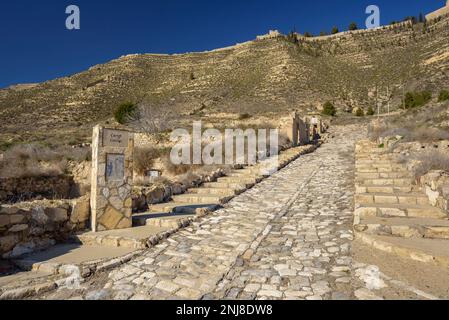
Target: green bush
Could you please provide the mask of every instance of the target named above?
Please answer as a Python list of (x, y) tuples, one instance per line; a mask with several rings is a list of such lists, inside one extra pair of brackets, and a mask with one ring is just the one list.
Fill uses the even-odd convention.
[(358, 29), (357, 24), (354, 22), (352, 22), (349, 26), (349, 30), (352, 31), (354, 31)]
[(449, 100), (449, 91), (445, 90), (441, 90), (443, 91), (440, 91), (438, 101), (441, 102)]
[(126, 102), (117, 107), (117, 108), (114, 113), (114, 117), (116, 121), (120, 124), (125, 124), (130, 116), (132, 116), (134, 112), (135, 112), (137, 108), (136, 105), (130, 102)]
[(369, 107), (366, 114), (369, 116), (371, 116), (375, 115), (375, 110), (371, 107)]
[(432, 98), (432, 96), (431, 92), (427, 91), (423, 91), (419, 92), (408, 92), (406, 93), (404, 103), (405, 109), (410, 109), (423, 106), (429, 102)]
[(331, 34), (335, 34), (339, 33), (339, 29), (337, 27), (333, 27)]
[(331, 116), (335, 116), (337, 112), (336, 108), (334, 106), (331, 102), (327, 101), (323, 106), (323, 110), (322, 113), (324, 115)]
[(359, 117), (363, 117), (365, 114), (362, 108), (358, 108), (356, 111), (356, 116)]

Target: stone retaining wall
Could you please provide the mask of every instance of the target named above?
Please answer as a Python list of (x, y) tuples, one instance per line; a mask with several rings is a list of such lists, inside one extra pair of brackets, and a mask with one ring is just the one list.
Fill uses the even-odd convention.
[(5, 259), (12, 258), (16, 258), (25, 254), (44, 249), (53, 245), (57, 242), (66, 240), (71, 235), (78, 231), (86, 229), (90, 216), (90, 208), (89, 195), (75, 200), (47, 201), (38, 201), (13, 205), (4, 205), (0, 206), (0, 256)]
[(49, 177), (41, 177), (13, 178), (0, 178), (0, 202), (15, 202), (32, 200), (37, 198), (62, 199), (66, 199), (70, 198), (70, 194), (73, 186), (74, 186), (73, 177), (62, 175), (63, 176)]
[(432, 171), (425, 175), (426, 176), (421, 177), (419, 182), (421, 187), (428, 197), (431, 205), (436, 207), (444, 211), (449, 214), (449, 173), (444, 171)]
[(217, 169), (217, 170), (208, 174), (201, 175), (190, 185), (186, 185), (179, 183), (171, 183), (167, 185), (157, 184), (149, 186), (137, 186), (133, 187), (133, 212), (140, 212), (148, 210), (150, 205), (162, 203), (169, 201), (172, 196), (177, 195), (184, 194), (188, 188), (197, 187), (204, 183), (216, 181), (216, 179), (225, 176), (227, 170), (223, 169)]

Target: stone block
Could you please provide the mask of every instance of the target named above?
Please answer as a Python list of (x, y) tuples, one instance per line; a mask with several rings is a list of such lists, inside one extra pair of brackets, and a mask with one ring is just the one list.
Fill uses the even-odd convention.
[(422, 237), (422, 236), (417, 229), (406, 226), (391, 226), (391, 229), (392, 235), (398, 236), (406, 238), (411, 238), (415, 237), (418, 238)]
[(85, 196), (83, 197), (78, 199), (74, 202), (70, 218), (70, 221), (75, 224), (84, 223), (88, 221), (90, 216), (90, 198), (89, 196)]
[(0, 214), (4, 214), (9, 215), (17, 214), (20, 210), (20, 209), (16, 207), (9, 206), (7, 207), (0, 207)]
[(61, 208), (46, 208), (45, 211), (45, 213), (49, 218), (52, 222), (59, 223), (64, 222), (68, 220), (68, 214), (67, 209)]
[(98, 222), (108, 230), (112, 230), (117, 228), (116, 227), (120, 221), (123, 217), (122, 213), (117, 210), (113, 207), (112, 206), (108, 206), (103, 214), (99, 217)]
[(19, 224), (23, 222), (25, 220), (25, 216), (22, 214), (16, 214), (14, 215), (10, 215), (10, 223), (13, 224)]
[(397, 204), (398, 202), (398, 198), (395, 196), (375, 196), (375, 203), (392, 204)]
[(17, 233), (22, 232), (28, 229), (29, 228), (27, 224), (17, 224), (19, 225), (15, 225), (8, 230), (8, 232), (13, 233)]
[(370, 204), (374, 203), (374, 197), (372, 195), (358, 194), (355, 197), (355, 202), (359, 204)]
[(377, 215), (377, 208), (370, 208), (362, 207), (355, 210), (355, 214), (356, 216), (361, 218), (366, 217), (376, 217)]
[(41, 207), (37, 207), (32, 210), (31, 217), (33, 221), (34, 222), (41, 226), (48, 224), (49, 218), (45, 213), (44, 209)]
[(0, 227), (4, 227), (9, 225), (10, 223), (10, 219), (9, 215), (2, 214), (1, 216), (0, 214)]
[(18, 235), (14, 234), (13, 235), (3, 236), (5, 237), (0, 237), (0, 252), (7, 252), (11, 250), (18, 244), (20, 240)]

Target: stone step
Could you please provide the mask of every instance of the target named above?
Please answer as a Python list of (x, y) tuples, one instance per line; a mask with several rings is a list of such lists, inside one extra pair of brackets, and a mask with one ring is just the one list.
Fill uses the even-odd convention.
[(243, 170), (239, 171), (234, 171), (227, 174), (226, 177), (230, 177), (253, 178), (259, 178), (259, 174), (252, 172), (250, 172)]
[(367, 204), (360, 206), (356, 206), (355, 213), (355, 220), (370, 217), (398, 217), (421, 218), (425, 218), (444, 219), (448, 218), (448, 214), (447, 214), (438, 208), (428, 205), (415, 205), (393, 204)]
[(208, 209), (212, 210), (219, 207), (219, 204), (215, 203), (178, 203), (170, 202), (168, 203), (159, 204), (155, 205), (151, 205), (149, 211), (153, 213), (176, 213), (195, 214), (198, 209)]
[(193, 194), (206, 195), (211, 195), (228, 196), (232, 196), (237, 194), (240, 189), (237, 190), (232, 188), (212, 188), (205, 187), (201, 188), (189, 189), (189, 193)]
[(397, 255), (401, 257), (406, 258), (425, 263), (436, 265), (445, 268), (449, 268), (449, 240), (431, 239), (406, 238), (387, 236), (372, 235), (356, 232), (356, 238), (368, 245), (369, 245), (376, 249)]
[(407, 171), (403, 171), (405, 172), (385, 172), (365, 173), (356, 173), (356, 178), (357, 180), (370, 179), (402, 179), (407, 178), (412, 179), (413, 177), (411, 173)]
[(248, 185), (255, 184), (261, 181), (263, 179), (258, 178), (248, 177), (220, 177), (222, 178), (218, 178), (217, 181), (219, 183), (226, 183), (239, 184), (243, 184)]
[(205, 188), (210, 188), (227, 189), (240, 190), (244, 190), (254, 184), (250, 184), (232, 183), (227, 183), (215, 182), (211, 182), (209, 183), (204, 183), (203, 186)]
[(396, 186), (408, 186), (413, 185), (414, 179), (408, 178), (393, 179), (389, 178), (390, 179), (381, 178), (383, 179), (356, 179), (356, 184), (360, 186), (365, 186), (369, 185), (378, 186), (387, 186), (391, 185)]
[(357, 169), (357, 173), (399, 173), (404, 174), (408, 173), (410, 174), (408, 170), (405, 168), (397, 168), (387, 167), (389, 168), (384, 167), (380, 168), (372, 167), (360, 167), (358, 168)]
[(416, 205), (428, 205), (429, 203), (428, 197), (422, 193), (412, 192), (408, 193), (363, 193), (355, 195), (355, 204), (372, 204), (376, 203), (385, 204), (393, 204)]
[(354, 226), (355, 230), (359, 232), (363, 232), (368, 234), (383, 235), (395, 236), (407, 238), (418, 238), (441, 239), (449, 239), (449, 220), (422, 218), (387, 218), (371, 217), (362, 219), (358, 224)]
[(390, 158), (364, 159), (357, 156), (357, 160), (355, 162), (356, 165), (364, 165), (373, 166), (371, 165), (378, 166), (389, 166), (393, 164), (398, 164), (397, 160)]
[(231, 196), (210, 195), (192, 194), (184, 194), (180, 195), (177, 195), (172, 197), (173, 202), (178, 203), (204, 203), (209, 204), (220, 203), (224, 203), (228, 201), (233, 197)]
[(183, 213), (164, 213), (166, 214), (145, 213), (139, 214), (133, 215), (133, 226), (152, 226), (162, 228), (166, 228), (170, 229), (175, 228), (182, 226), (184, 220), (195, 216), (195, 214)]
[(365, 186), (361, 185), (356, 185), (356, 193), (358, 194), (369, 193), (386, 193), (390, 194), (395, 193), (404, 193), (419, 192), (420, 190), (418, 186), (411, 186), (413, 185), (405, 186), (392, 186), (394, 185), (380, 186), (369, 185)]

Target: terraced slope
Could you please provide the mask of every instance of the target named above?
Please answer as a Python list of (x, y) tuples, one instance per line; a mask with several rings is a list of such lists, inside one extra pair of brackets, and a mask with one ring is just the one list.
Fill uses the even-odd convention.
[(313, 109), (327, 100), (333, 100), (339, 108), (373, 105), (375, 87), (383, 88), (379, 93), (385, 95), (385, 87), (389, 86), (396, 102), (401, 98), (403, 83), (407, 88), (422, 87), (437, 90), (449, 86), (448, 69), (449, 63), (449, 17), (423, 25), (406, 23), (375, 30), (345, 33), (334, 36), (307, 39), (301, 38), (295, 43), (286, 37), (253, 41), (231, 47), (209, 52), (174, 55), (134, 55), (126, 56), (75, 75), (39, 84), (0, 90), (0, 143), (24, 141), (42, 141), (51, 138), (68, 142), (67, 137), (78, 141), (89, 137), (92, 124), (110, 119), (113, 109), (122, 101), (144, 102), (167, 105), (185, 118), (195, 110), (202, 110), (203, 114), (210, 115), (216, 112), (263, 113), (284, 113), (288, 108)]

